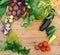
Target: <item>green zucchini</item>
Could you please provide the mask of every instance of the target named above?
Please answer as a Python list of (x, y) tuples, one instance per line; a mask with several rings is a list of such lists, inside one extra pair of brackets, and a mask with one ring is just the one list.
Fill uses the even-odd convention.
[(50, 39), (52, 35), (53, 35), (56, 30), (56, 27), (54, 26), (52, 26), (48, 28), (47, 27), (46, 32), (49, 39)]
[(53, 33), (52, 33), (48, 35), (47, 36), (49, 40), (53, 35)]
[(55, 26), (52, 26), (46, 29), (48, 35), (56, 31), (56, 30)]
[(45, 18), (42, 24), (39, 29), (40, 31), (44, 31), (46, 28), (47, 30), (47, 28), (51, 23), (52, 21), (50, 20), (53, 20), (55, 14), (55, 10), (53, 9), (52, 9), (50, 14), (46, 17), (46, 20)]

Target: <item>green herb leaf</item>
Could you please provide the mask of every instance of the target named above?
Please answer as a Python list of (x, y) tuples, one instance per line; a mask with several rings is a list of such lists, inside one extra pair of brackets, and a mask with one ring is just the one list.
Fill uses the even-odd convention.
[(0, 0), (0, 20), (5, 13), (7, 8), (7, 6), (6, 6), (9, 0)]
[(23, 27), (27, 28), (32, 22), (35, 18), (34, 15), (32, 15), (28, 17), (27, 16), (28, 22), (23, 24), (22, 27)]
[(6, 45), (4, 49), (5, 51), (10, 50), (14, 52), (21, 53), (23, 55), (28, 55), (30, 50), (29, 48), (28, 50), (24, 47), (23, 49), (22, 47), (18, 42), (17, 44), (14, 40), (13, 43), (6, 42)]
[(25, 23), (21, 26), (27, 28), (29, 25), (29, 23)]
[(0, 6), (2, 6), (6, 5), (9, 0), (0, 0)]
[(0, 20), (4, 14), (5, 14), (6, 10), (7, 7), (0, 7)]
[(22, 15), (20, 18), (22, 18), (24, 20), (26, 17)]

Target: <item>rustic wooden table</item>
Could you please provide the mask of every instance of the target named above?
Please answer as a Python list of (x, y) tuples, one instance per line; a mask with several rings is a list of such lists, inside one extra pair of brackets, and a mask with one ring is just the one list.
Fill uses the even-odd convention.
[[(20, 23), (21, 25), (23, 23), (23, 19), (22, 21), (21, 19), (17, 21), (13, 21), (15, 22), (11, 24), (11, 26), (12, 30), (16, 33), (19, 38), (19, 41), (22, 45), (28, 47), (26, 48), (31, 48), (31, 50), (29, 54), (30, 55), (60, 55), (60, 0), (51, 0), (51, 3), (53, 7), (56, 11), (56, 14), (53, 21), (51, 25), (55, 25), (57, 29), (55, 33), (54, 34), (58, 37), (54, 40), (55, 41), (50, 44), (51, 50), (50, 52), (43, 52), (39, 51), (41, 50), (37, 51), (34, 49), (34, 45), (39, 43), (40, 42), (47, 40), (48, 40), (46, 35), (45, 31), (41, 32), (40, 30), (39, 32), (39, 27), (42, 22), (42, 20), (37, 20), (33, 21), (33, 22), (28, 28), (24, 28), (20, 27)], [(19, 55), (21, 54), (14, 53), (10, 51), (5, 51), (7, 52), (0, 52), (0, 55)], [(3, 40), (4, 40), (4, 36), (0, 31), (0, 39)]]

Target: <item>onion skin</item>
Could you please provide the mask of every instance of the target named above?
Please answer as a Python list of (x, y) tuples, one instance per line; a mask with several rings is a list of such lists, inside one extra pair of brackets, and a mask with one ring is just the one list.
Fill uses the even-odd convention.
[[(10, 15), (8, 16), (13, 15), (14, 19), (17, 20), (19, 19), (21, 15), (23, 15), (25, 12), (26, 11), (22, 11), (22, 8), (25, 7), (25, 1), (23, 0), (10, 0), (8, 4), (9, 8), (8, 15)], [(26, 10), (26, 9), (25, 8), (25, 10)], [(23, 14), (22, 14), (22, 13), (23, 13)]]

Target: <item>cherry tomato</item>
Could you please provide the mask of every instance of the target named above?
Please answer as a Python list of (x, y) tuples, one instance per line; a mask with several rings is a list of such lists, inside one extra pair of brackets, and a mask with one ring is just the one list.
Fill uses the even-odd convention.
[(42, 46), (41, 51), (45, 52), (46, 50), (44, 46), (43, 48)]
[(44, 41), (43, 44), (44, 47), (47, 47), (48, 46), (48, 42), (46, 41)]
[(46, 47), (46, 51), (50, 51), (52, 49), (50, 47)]
[(40, 48), (44, 46), (42, 45), (44, 44), (40, 43), (38, 45)]
[(37, 50), (39, 50), (40, 49), (38, 45), (37, 44), (34, 48)]

